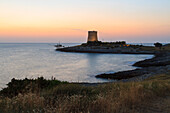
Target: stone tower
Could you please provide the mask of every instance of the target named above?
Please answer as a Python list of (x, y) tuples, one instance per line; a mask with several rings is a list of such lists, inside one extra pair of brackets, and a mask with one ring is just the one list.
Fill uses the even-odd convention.
[(98, 42), (97, 31), (88, 31), (88, 41), (86, 42)]

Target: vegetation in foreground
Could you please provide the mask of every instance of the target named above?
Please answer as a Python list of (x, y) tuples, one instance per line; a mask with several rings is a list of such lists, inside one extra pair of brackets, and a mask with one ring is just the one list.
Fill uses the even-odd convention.
[(13, 79), (8, 85), (8, 87), (0, 91), (0, 113), (18, 113), (22, 112), (24, 113), (31, 112), (40, 113), (38, 112), (47, 113), (81, 113), (79, 112), (86, 113), (128, 113), (128, 112), (133, 113), (139, 112), (143, 113), (144, 112), (148, 113), (157, 112), (170, 112), (170, 71), (166, 74), (162, 74), (144, 81), (140, 82), (113, 83), (91, 86), (87, 86), (83, 84), (74, 84), (65, 82), (61, 82), (56, 80), (46, 80), (42, 77), (35, 80), (26, 79), (22, 80), (17, 80)]

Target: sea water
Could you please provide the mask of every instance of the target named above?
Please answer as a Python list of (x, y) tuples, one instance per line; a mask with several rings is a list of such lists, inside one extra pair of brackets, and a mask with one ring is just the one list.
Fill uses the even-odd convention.
[[(43, 77), (49, 79), (53, 77), (54, 77), (59, 80), (63, 81), (74, 82), (87, 82), (91, 83), (104, 82), (109, 82), (109, 80), (95, 78), (95, 75), (103, 73), (118, 72), (118, 71), (131, 70), (137, 68), (132, 66), (132, 64), (138, 61), (143, 60), (147, 58), (150, 58), (154, 55), (139, 55), (117, 54), (110, 54), (88, 53), (78, 53), (64, 52), (60, 52), (55, 50), (54, 43), (0, 43), (0, 88), (5, 87), (5, 83), (6, 85), (12, 78), (23, 79), (26, 77), (28, 78), (32, 78)], [(71, 43), (62, 44), (65, 46), (70, 46), (77, 45), (79, 44)]]

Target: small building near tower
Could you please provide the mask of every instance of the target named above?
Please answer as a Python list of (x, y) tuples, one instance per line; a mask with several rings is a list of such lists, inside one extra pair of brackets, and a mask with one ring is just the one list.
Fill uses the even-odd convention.
[(98, 40), (97, 31), (88, 31), (88, 41), (86, 42), (98, 42)]

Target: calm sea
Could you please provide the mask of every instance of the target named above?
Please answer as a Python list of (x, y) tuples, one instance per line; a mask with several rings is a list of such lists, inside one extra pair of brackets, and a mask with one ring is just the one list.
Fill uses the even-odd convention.
[[(35, 44), (33, 43), (1, 43), (0, 46), (0, 88), (5, 87), (5, 83), (6, 84), (13, 78), (15, 78), (22, 79), (26, 77), (29, 78), (36, 78), (42, 76), (48, 79), (52, 77), (54, 77), (59, 80), (73, 82), (88, 82), (92, 83), (101, 82), (108, 82), (108, 80), (99, 79), (95, 78), (95, 75), (102, 73), (117, 72), (119, 71), (135, 69), (135, 67), (131, 66), (133, 63), (147, 58), (151, 58), (153, 56), (151, 55), (136, 55), (114, 54), (108, 54), (86, 53), (75, 53), (63, 52), (55, 51), (55, 47), (53, 46), (56, 44), (44, 43)], [(66, 43), (68, 44), (62, 44), (65, 46), (70, 46), (77, 45), (79, 44), (70, 43)]]

